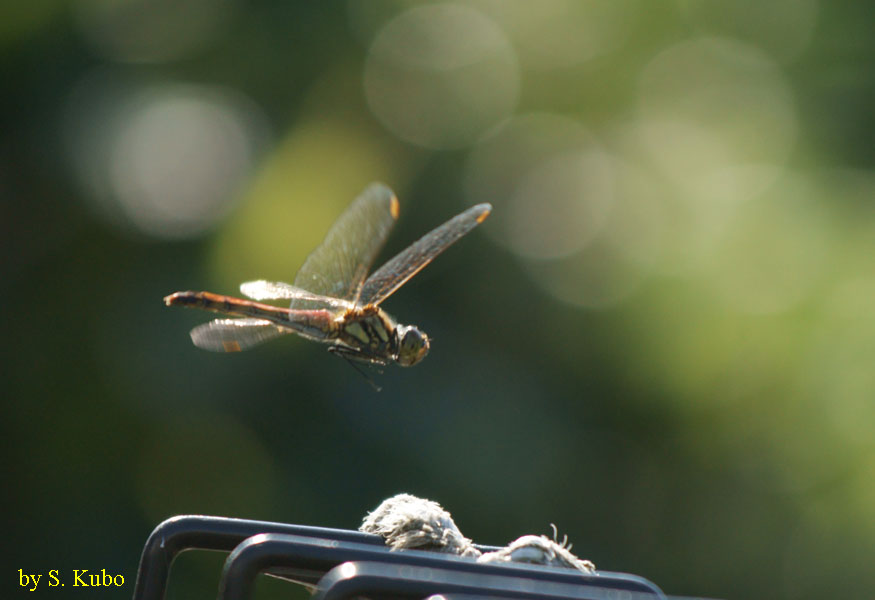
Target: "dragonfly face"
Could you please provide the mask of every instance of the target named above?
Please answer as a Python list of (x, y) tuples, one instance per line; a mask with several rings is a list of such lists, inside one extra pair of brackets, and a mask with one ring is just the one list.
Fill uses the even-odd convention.
[(400, 366), (411, 366), (421, 361), (427, 354), (430, 347), (429, 340), (425, 333), (414, 326), (410, 325), (406, 326), (398, 326), (396, 330), (400, 338), (398, 351), (396, 361)]
[[(193, 307), (238, 317), (231, 319), (217, 319), (193, 329), (191, 335), (194, 344), (204, 349), (223, 352), (244, 350), (280, 335), (294, 333), (311, 340), (330, 344), (329, 350), (347, 359), (381, 365), (393, 362), (401, 366), (411, 366), (421, 361), (429, 352), (429, 338), (415, 326), (397, 324), (378, 306), (443, 251), (487, 218), (491, 210), (489, 203), (474, 206), (428, 233), (367, 277), (368, 271), (399, 214), (399, 203), (390, 189), (380, 184), (371, 184), (333, 224), (322, 244), (311, 253), (298, 273), (294, 285), (279, 282), (253, 281), (242, 284), (239, 289), (251, 300), (203, 292), (178, 292), (164, 298), (166, 304)], [(262, 300), (291, 300), (289, 309), (263, 303)]]

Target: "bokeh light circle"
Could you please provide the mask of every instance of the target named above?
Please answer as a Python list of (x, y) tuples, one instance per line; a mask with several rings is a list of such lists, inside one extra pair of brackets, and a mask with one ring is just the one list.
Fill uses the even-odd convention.
[(121, 229), (161, 238), (185, 238), (199, 235), (224, 217), (232, 207), (241, 187), (251, 173), (265, 130), (258, 111), (249, 101), (232, 91), (216, 87), (168, 84), (144, 86), (116, 80), (111, 77), (98, 76), (85, 79), (70, 97), (65, 118), (66, 140), (73, 169), (91, 206), (100, 217)]
[(582, 2), (578, 0), (539, 0), (535, 2), (511, 2), (500, 0), (474, 0), (474, 5), (495, 20), (507, 32), (517, 51), (521, 62), (526, 68), (545, 69), (569, 68), (615, 50), (625, 43), (635, 21), (634, 17), (641, 9), (637, 0), (614, 0), (610, 2)]
[(509, 115), (516, 105), (519, 87), (519, 70), (515, 53), (504, 33), (493, 21), (474, 9), (454, 4), (438, 4), (408, 9), (384, 26), (371, 44), (364, 71), (364, 88), (369, 107), (380, 122), (401, 139), (420, 146), (436, 149), (460, 148), (469, 145)]
[(639, 91), (639, 126), (642, 145), (655, 165), (674, 182), (704, 202), (735, 203), (760, 193), (778, 177), (795, 143), (797, 124), (793, 98), (782, 73), (773, 61), (754, 47), (735, 41), (713, 38), (703, 38), (676, 44), (657, 55), (642, 72)]
[(614, 159), (615, 187), (613, 204), (600, 238), (623, 260), (654, 270), (664, 270), (667, 255), (672, 244), (673, 228), (672, 208), (668, 191), (659, 179), (643, 167), (618, 155)]
[(536, 165), (522, 177), (508, 203), (508, 233), (518, 254), (534, 258), (554, 258), (568, 255), (586, 246), (600, 230), (610, 209), (613, 197), (611, 163), (605, 154), (596, 149), (577, 153), (560, 155)]
[(550, 261), (526, 261), (525, 270), (533, 282), (550, 295), (561, 302), (580, 308), (593, 309), (604, 309), (612, 307), (625, 299), (637, 289), (645, 277), (645, 272), (637, 265), (627, 260), (617, 249), (606, 244), (597, 244), (573, 255)]
[(810, 43), (818, 20), (818, 0), (773, 0), (766, 2), (755, 0), (735, 0), (731, 2), (703, 2), (699, 0), (678, 0), (681, 14), (704, 34), (727, 36), (748, 42), (765, 50), (772, 56), (781, 60), (795, 59)]
[(728, 223), (725, 233), (706, 259), (705, 272), (718, 296), (732, 309), (742, 313), (766, 314), (786, 311), (804, 300), (821, 278), (824, 264), (828, 263), (829, 240), (823, 225), (827, 220), (822, 210), (812, 198), (810, 183), (799, 178), (787, 176), (763, 197), (742, 206)]
[(466, 169), (465, 190), (471, 202), (492, 202), (495, 210), (485, 231), (497, 241), (520, 256), (538, 259), (550, 259), (569, 255), (587, 246), (597, 236), (611, 210), (614, 192), (613, 160), (581, 125), (572, 119), (546, 114), (536, 114), (514, 118), (472, 150)]

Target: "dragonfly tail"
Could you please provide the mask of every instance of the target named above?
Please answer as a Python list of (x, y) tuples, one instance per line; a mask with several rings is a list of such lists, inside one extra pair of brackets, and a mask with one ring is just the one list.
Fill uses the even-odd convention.
[(164, 301), (167, 306), (180, 306), (190, 308), (196, 308), (213, 312), (242, 317), (262, 319), (282, 324), (288, 324), (289, 310), (284, 308), (228, 296), (206, 292), (183, 291), (185, 292), (177, 292), (165, 297)]

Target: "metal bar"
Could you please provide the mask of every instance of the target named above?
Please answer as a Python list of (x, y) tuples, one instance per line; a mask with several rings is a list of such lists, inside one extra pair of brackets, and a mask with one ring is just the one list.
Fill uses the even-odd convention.
[[(390, 563), (406, 569), (438, 569), (445, 573), (490, 579), (514, 578), (527, 581), (532, 585), (551, 582), (585, 590), (602, 590), (593, 593), (592, 598), (622, 598), (624, 593), (633, 593), (642, 598), (665, 598), (659, 588), (645, 579), (631, 575), (604, 572), (588, 575), (575, 570), (514, 563), (481, 563), (454, 555), (413, 550), (395, 551), (360, 543), (281, 534), (263, 534), (247, 539), (234, 549), (225, 562), (218, 598), (222, 600), (245, 600), (252, 596), (256, 577), (261, 573), (269, 572), (309, 585), (319, 584), (320, 590), (328, 572), (335, 573), (337, 565), (351, 561)], [(418, 594), (420, 598), (439, 591), (430, 589)]]
[(452, 594), (434, 594), (424, 599), (427, 600), (511, 600), (506, 596), (497, 596), (481, 594), (466, 594), (454, 593)]
[(164, 600), (171, 564), (179, 553), (194, 549), (229, 552), (244, 540), (261, 533), (281, 533), (357, 542), (364, 545), (383, 546), (383, 540), (378, 536), (355, 531), (222, 517), (194, 515), (181, 515), (166, 520), (157, 526), (147, 540), (142, 553), (133, 596), (134, 600)]
[(320, 582), (313, 600), (345, 600), (357, 597), (367, 597), (372, 599), (393, 598), (417, 598), (437, 594), (459, 594), (523, 600), (552, 599), (599, 600), (665, 600), (665, 596), (654, 585), (650, 590), (633, 591), (601, 586), (559, 581), (549, 578), (536, 579), (517, 576), (511, 573), (504, 575), (492, 575), (481, 572), (468, 572), (450, 568), (420, 567), (394, 563), (361, 561), (344, 563), (328, 572)]

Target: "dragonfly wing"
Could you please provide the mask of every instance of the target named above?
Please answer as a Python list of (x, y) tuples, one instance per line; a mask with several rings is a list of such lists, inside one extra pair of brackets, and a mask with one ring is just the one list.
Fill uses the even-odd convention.
[(260, 280), (241, 283), (240, 290), (246, 296), (255, 300), (274, 300), (278, 299), (299, 300), (305, 300), (312, 303), (314, 309), (318, 303), (320, 308), (349, 308), (354, 305), (348, 301), (312, 293), (299, 287), (282, 282), (273, 282)]
[[(317, 295), (354, 301), (359, 294), (363, 282), (376, 256), (382, 247), (399, 213), (399, 205), (394, 193), (384, 185), (375, 183), (366, 188), (337, 220), (327, 234), (324, 240), (308, 257), (295, 278), (295, 286)], [(319, 307), (317, 302), (305, 299), (294, 298), (291, 305), (293, 309), (310, 309)]]
[(359, 304), (379, 304), (428, 264), (439, 254), (487, 218), (492, 208), (490, 204), (484, 203), (470, 208), (428, 233), (389, 261), (370, 276), (363, 286), (359, 300)]
[(203, 349), (216, 352), (231, 352), (245, 350), (262, 343), (280, 336), (286, 333), (267, 320), (245, 318), (238, 319), (217, 319), (193, 328), (190, 333), (194, 345)]

